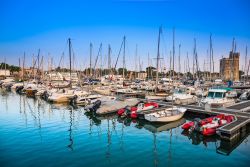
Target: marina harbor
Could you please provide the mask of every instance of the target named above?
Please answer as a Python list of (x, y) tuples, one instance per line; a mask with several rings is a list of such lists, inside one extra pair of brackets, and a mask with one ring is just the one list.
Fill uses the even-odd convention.
[(250, 58), (249, 54), (250, 38), (250, 0), (244, 0), (100, 0), (42, 1), (20, 0), (2, 0), (0, 10), (1, 25), (0, 38), (0, 161), (1, 167), (128, 167), (136, 166), (145, 167), (218, 167), (248, 167), (250, 162)]

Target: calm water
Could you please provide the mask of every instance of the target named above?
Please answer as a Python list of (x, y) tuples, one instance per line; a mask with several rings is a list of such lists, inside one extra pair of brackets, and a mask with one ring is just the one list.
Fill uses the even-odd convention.
[(0, 162), (1, 166), (85, 166), (146, 166), (209, 166), (213, 165), (232, 166), (246, 166), (250, 161), (250, 138), (247, 134), (233, 143), (229, 143), (221, 141), (216, 137), (204, 138), (197, 134), (188, 137), (182, 130), (180, 126), (189, 116), (177, 122), (169, 124), (153, 125), (146, 122), (131, 122), (131, 120), (119, 120), (115, 116), (103, 117), (94, 117), (88, 114), (81, 108), (75, 108), (68, 106), (64, 106), (52, 105), (40, 99), (34, 99), (12, 93), (5, 94), (1, 91), (0, 100)]

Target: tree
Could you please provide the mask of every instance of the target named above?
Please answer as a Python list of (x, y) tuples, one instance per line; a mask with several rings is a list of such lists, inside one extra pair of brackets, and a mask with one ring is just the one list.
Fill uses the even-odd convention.
[[(118, 68), (118, 75), (123, 75), (123, 68)], [(127, 69), (125, 67), (124, 70), (125, 76), (127, 76)]]
[(0, 64), (0, 69), (5, 69), (5, 65), (6, 65), (6, 69), (10, 70), (10, 72), (19, 72), (20, 71), (20, 67), (16, 66), (3, 63)]

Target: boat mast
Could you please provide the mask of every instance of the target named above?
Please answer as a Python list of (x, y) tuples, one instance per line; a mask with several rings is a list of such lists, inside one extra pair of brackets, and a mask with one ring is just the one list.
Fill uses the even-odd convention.
[(35, 81), (35, 66), (34, 53), (32, 58), (33, 64), (33, 75)]
[(138, 78), (139, 78), (141, 70), (141, 63), (140, 56), (139, 54), (138, 61), (138, 68), (139, 66), (138, 72), (138, 76), (139, 74)]
[(121, 46), (119, 50), (118, 57), (117, 55), (116, 61), (114, 66), (114, 70), (116, 70), (117, 64), (122, 50), (122, 45), (123, 47), (124, 40), (122, 40)]
[(125, 42), (126, 38), (124, 35), (123, 39), (124, 43), (123, 52), (123, 81), (125, 78)]
[[(188, 51), (187, 54), (187, 66), (189, 74), (190, 74), (190, 69), (189, 62)], [(187, 74), (187, 76), (188, 76), (188, 75)]]
[(6, 57), (4, 57), (5, 70), (5, 79), (6, 77)]
[(42, 63), (41, 61), (42, 71), (42, 79), (44, 79), (44, 57), (42, 55), (42, 61), (41, 59)]
[(24, 81), (24, 72), (25, 60), (25, 51), (24, 54), (23, 59), (23, 63), (22, 67), (23, 65), (22, 72), (22, 81)]
[(72, 87), (71, 80), (71, 40), (72, 39), (68, 38), (69, 51), (69, 55), (70, 67), (70, 87)]
[(175, 67), (174, 69), (175, 65), (175, 26), (173, 29), (173, 79), (174, 77), (175, 73), (174, 75), (175, 71)]
[(194, 50), (195, 60), (196, 68), (196, 72), (197, 74), (196, 75), (198, 81), (199, 79), (199, 71), (198, 58), (196, 44), (196, 37), (194, 40)]
[(102, 43), (101, 43), (99, 48), (97, 56), (95, 62), (94, 67), (93, 71), (94, 69), (94, 77), (96, 77), (96, 67), (99, 56), (101, 54), (102, 50)]
[(19, 56), (19, 81), (21, 77), (20, 73), (21, 67), (21, 60)]
[(92, 50), (93, 46), (91, 42), (90, 44), (90, 78), (92, 75)]
[(160, 26), (159, 30), (158, 39), (157, 54), (156, 70), (156, 81), (155, 94), (157, 92), (158, 84), (159, 76), (158, 72), (159, 68), (160, 52), (160, 36), (162, 32), (162, 26)]
[(111, 48), (109, 44), (108, 46), (108, 65), (109, 73), (111, 73)]
[(179, 50), (178, 63), (179, 61), (178, 65), (179, 67), (178, 71), (179, 71), (178, 75), (178, 79), (180, 79), (181, 67), (180, 58), (180, 54), (181, 44), (179, 44)]
[[(150, 62), (149, 51), (148, 53), (148, 64), (147, 77), (149, 80), (149, 72), (150, 66)], [(151, 68), (151, 70), (152, 70), (152, 69)]]
[(138, 71), (137, 66), (137, 44), (136, 44), (135, 57), (135, 78), (137, 78), (137, 71), (138, 73), (137, 69)]
[[(40, 68), (40, 63), (39, 65), (40, 61), (40, 50), (39, 48), (38, 53), (37, 59), (38, 63), (37, 67), (38, 67), (37, 71), (37, 75), (41, 75), (40, 74), (40, 70), (39, 72)], [(37, 76), (39, 78), (41, 77), (39, 76), (39, 77)]]
[(209, 79), (211, 82), (212, 78), (212, 41), (211, 37), (212, 39), (212, 35), (210, 32), (210, 36), (209, 49), (210, 63), (210, 75)]
[(100, 56), (100, 79), (102, 76), (102, 69), (103, 63), (102, 60), (103, 62), (102, 58), (103, 59), (102, 55), (102, 51), (101, 49)]
[(170, 70), (169, 75), (172, 80), (173, 73), (172, 70), (172, 53), (170, 49)]

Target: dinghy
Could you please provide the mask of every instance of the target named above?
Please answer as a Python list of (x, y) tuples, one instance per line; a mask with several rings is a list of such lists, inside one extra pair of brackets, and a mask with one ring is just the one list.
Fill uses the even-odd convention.
[(236, 118), (232, 115), (219, 114), (219, 115), (211, 117), (201, 120), (198, 118), (197, 117), (194, 121), (186, 123), (181, 127), (186, 130), (195, 131), (199, 132), (205, 136), (208, 136), (216, 134), (216, 129), (220, 127), (230, 123), (234, 121), (235, 119)]
[(170, 122), (178, 120), (182, 118), (185, 113), (187, 109), (185, 108), (180, 108), (173, 106), (173, 107), (162, 110), (154, 113), (146, 114), (145, 115), (145, 119), (151, 122)]

